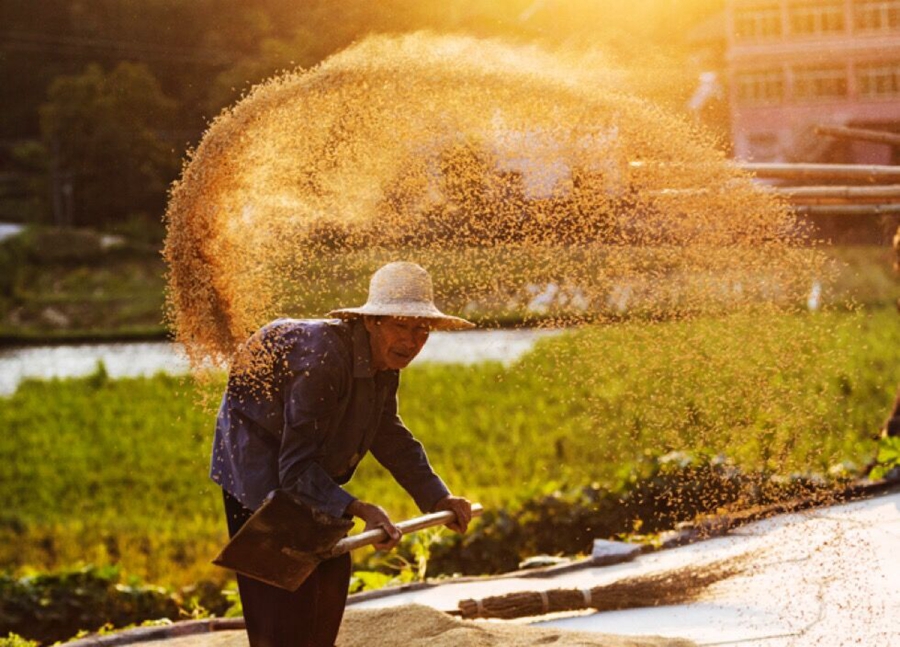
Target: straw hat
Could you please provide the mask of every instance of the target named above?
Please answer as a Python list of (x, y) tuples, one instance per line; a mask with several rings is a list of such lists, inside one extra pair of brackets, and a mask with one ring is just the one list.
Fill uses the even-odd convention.
[(472, 323), (463, 319), (445, 314), (438, 310), (433, 301), (433, 290), (431, 278), (425, 269), (414, 263), (401, 261), (387, 264), (373, 274), (370, 283), (367, 303), (361, 307), (339, 309), (329, 312), (327, 316), (345, 319), (350, 319), (364, 315), (426, 318), (431, 320), (432, 329), (441, 330), (459, 330), (475, 327)]

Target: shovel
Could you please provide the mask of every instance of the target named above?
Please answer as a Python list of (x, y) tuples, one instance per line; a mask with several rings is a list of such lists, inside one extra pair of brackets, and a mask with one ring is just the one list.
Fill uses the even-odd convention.
[[(321, 562), (362, 547), (382, 542), (388, 538), (386, 531), (380, 528), (345, 537), (353, 524), (352, 520), (332, 517), (317, 511), (283, 491), (275, 491), (250, 518), (212, 562), (250, 577), (289, 591), (295, 591)], [(396, 528), (404, 534), (452, 522), (455, 518), (453, 511), (440, 511), (397, 523)], [(480, 515), (483, 511), (481, 504), (472, 504), (472, 517)]]

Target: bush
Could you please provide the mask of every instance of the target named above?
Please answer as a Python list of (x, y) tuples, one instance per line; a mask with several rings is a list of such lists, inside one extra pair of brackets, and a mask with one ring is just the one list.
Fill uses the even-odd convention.
[(0, 638), (0, 647), (37, 647), (38, 643), (34, 641), (28, 640), (14, 633), (9, 633), (6, 638)]
[(28, 244), (24, 235), (19, 235), (0, 242), (0, 298), (12, 298), (23, 276), (28, 249)]
[(81, 74), (56, 76), (47, 91), (47, 101), (39, 108), (42, 139), (55, 165), (66, 179), (70, 207), (69, 224), (94, 226), (114, 222), (126, 214), (136, 211), (159, 213), (164, 206), (167, 186), (178, 172), (178, 156), (159, 134), (170, 129), (176, 108), (175, 102), (165, 95), (158, 80), (147, 66), (139, 63), (121, 62), (108, 72), (96, 64), (88, 65)]
[(466, 536), (446, 535), (430, 548), (429, 575), (460, 573), (469, 574), (501, 573), (517, 569), (523, 559), (534, 555), (589, 554), (594, 538), (617, 538), (638, 533), (655, 534), (702, 515), (718, 513), (729, 509), (768, 504), (793, 497), (814, 494), (830, 487), (823, 478), (815, 476), (782, 477), (765, 473), (745, 474), (721, 456), (713, 456), (702, 452), (676, 452), (651, 458), (633, 471), (617, 488), (605, 489), (595, 483), (584, 487), (556, 490), (525, 501), (513, 510), (501, 509), (487, 511)]
[[(152, 619), (167, 618), (173, 620), (187, 616), (195, 617), (213, 612), (223, 614), (229, 604), (218, 588), (199, 586), (177, 593), (135, 582), (122, 583), (119, 569), (111, 566), (100, 568), (89, 566), (83, 568), (19, 578), (0, 576), (0, 635), (11, 632), (42, 643), (50, 643), (71, 638), (81, 631), (96, 631), (106, 626), (122, 627)], [(6, 643), (9, 647), (28, 644), (23, 641)], [(11, 636), (8, 640), (19, 640)]]
[(886, 436), (880, 440), (875, 464), (869, 473), (869, 478), (876, 480), (884, 478), (892, 471), (900, 468), (900, 437), (896, 437)]

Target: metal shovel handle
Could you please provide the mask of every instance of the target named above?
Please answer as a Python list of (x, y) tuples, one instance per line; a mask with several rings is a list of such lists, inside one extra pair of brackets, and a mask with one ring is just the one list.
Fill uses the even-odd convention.
[[(335, 544), (330, 553), (332, 557), (340, 555), (358, 548), (382, 542), (390, 537), (383, 528), (377, 528), (342, 539)], [(404, 535), (427, 528), (445, 524), (453, 521), (457, 518), (454, 512), (449, 510), (432, 513), (397, 523), (396, 528)], [(484, 510), (481, 504), (474, 503), (472, 507), (472, 518), (480, 516)]]

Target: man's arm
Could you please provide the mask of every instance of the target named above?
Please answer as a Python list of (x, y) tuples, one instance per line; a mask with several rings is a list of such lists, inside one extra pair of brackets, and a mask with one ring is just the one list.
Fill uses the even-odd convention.
[(395, 398), (386, 404), (380, 425), (370, 449), (373, 455), (391, 474), (394, 478), (412, 497), (422, 512), (431, 512), (439, 500), (449, 495), (450, 491), (431, 467), (422, 444), (416, 440), (397, 414)]
[(432, 512), (442, 510), (451, 510), (456, 513), (457, 521), (449, 523), (448, 527), (458, 532), (465, 532), (471, 517), (471, 503), (462, 497), (453, 496), (447, 487), (430, 465), (423, 447), (403, 423), (397, 412), (397, 401), (394, 397), (385, 407), (381, 423), (370, 450), (375, 457), (392, 475), (403, 488), (411, 495), (422, 512)]

